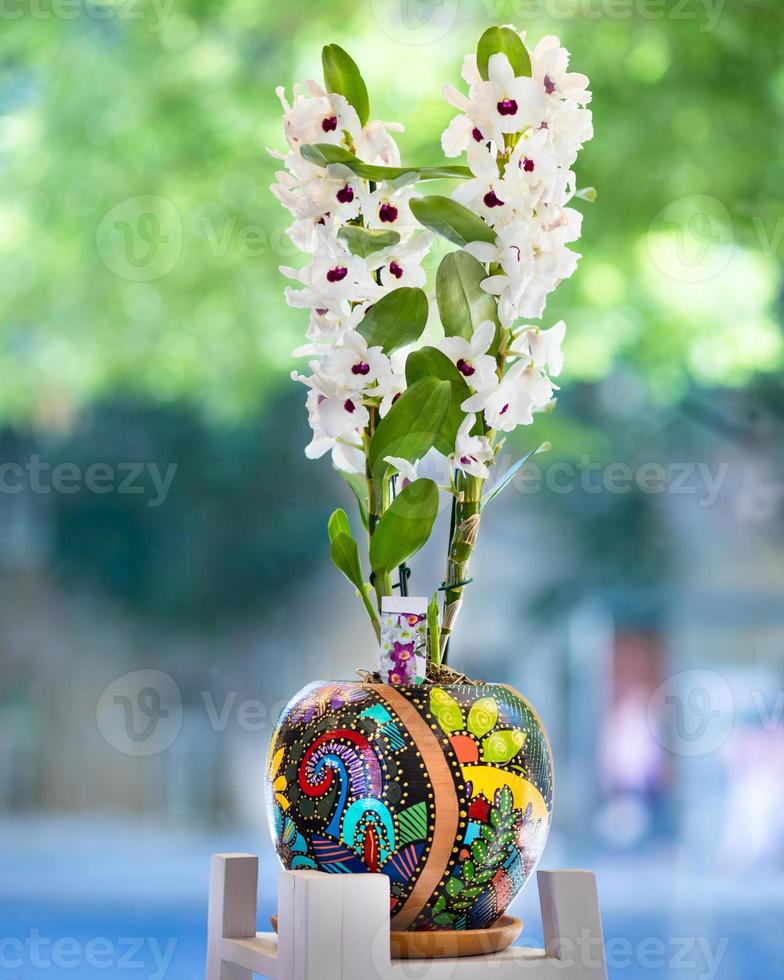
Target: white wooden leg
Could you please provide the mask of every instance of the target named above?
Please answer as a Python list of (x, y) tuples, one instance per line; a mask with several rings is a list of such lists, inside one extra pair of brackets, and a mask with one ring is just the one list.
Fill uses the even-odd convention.
[(247, 939), (256, 935), (258, 864), (258, 857), (246, 854), (219, 854), (212, 857), (208, 920), (207, 980), (251, 980), (252, 972), (236, 964), (223, 960), (223, 939)]
[(370, 874), (346, 875), (301, 871), (282, 873), (279, 880), (279, 901), (278, 977), (284, 980), (364, 980), (388, 975), (390, 960), (389, 934), (390, 930), (390, 901), (389, 880), (386, 876)]
[(565, 968), (569, 965), (569, 977), (588, 977), (600, 980), (606, 979), (606, 969), (601, 921), (595, 875), (589, 871), (575, 870), (539, 871), (537, 875), (546, 955), (562, 962)]

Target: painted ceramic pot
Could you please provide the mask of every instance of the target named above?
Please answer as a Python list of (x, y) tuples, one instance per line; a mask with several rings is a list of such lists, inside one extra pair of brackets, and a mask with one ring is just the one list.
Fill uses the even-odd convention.
[(491, 685), (439, 686), (395, 686), (344, 682), (316, 682), (305, 688), (285, 708), (273, 734), (268, 762), (268, 803), (277, 853), (284, 867), (338, 873), (382, 872), (390, 877), (392, 928), (397, 930), (472, 929), (489, 927), (502, 914), (533, 872), (548, 837), (552, 803), (552, 762), (547, 735), (531, 706), (511, 687)]

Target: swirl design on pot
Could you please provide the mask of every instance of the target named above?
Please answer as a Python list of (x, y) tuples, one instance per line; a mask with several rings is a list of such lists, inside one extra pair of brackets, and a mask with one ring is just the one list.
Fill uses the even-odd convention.
[(326, 733), (314, 741), (307, 750), (300, 764), (298, 776), (299, 787), (308, 797), (320, 797), (329, 792), (338, 773), (339, 790), (333, 816), (326, 829), (329, 834), (338, 838), (341, 818), (344, 813), (349, 792), (356, 799), (377, 795), (382, 791), (382, 777), (381, 768), (370, 744), (363, 735), (348, 729), (337, 729)]

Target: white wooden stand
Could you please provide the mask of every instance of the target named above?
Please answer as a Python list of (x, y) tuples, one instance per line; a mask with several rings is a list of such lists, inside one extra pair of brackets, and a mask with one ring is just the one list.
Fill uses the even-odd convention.
[(251, 980), (253, 973), (275, 980), (523, 980), (607, 980), (599, 907), (594, 874), (578, 870), (539, 871), (538, 881), (545, 949), (513, 946), (499, 953), (451, 959), (397, 960), (390, 959), (389, 878), (380, 874), (329, 874), (312, 871), (280, 872), (278, 892), (278, 933), (256, 933), (258, 857), (244, 854), (219, 854), (212, 857), (208, 927), (207, 980)]

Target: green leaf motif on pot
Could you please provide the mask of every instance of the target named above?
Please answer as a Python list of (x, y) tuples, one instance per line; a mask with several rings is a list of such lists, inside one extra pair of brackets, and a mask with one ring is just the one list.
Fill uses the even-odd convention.
[(322, 63), (326, 90), (331, 93), (342, 95), (357, 112), (361, 126), (365, 126), (369, 118), (370, 108), (367, 88), (357, 65), (344, 49), (336, 44), (327, 44), (322, 51)]
[(493, 26), (489, 28), (482, 34), (477, 47), (477, 69), (484, 80), (488, 80), (488, 73), (489, 61), (492, 55), (499, 53), (505, 54), (514, 71), (515, 76), (522, 76), (531, 77), (532, 69), (530, 56), (524, 44), (517, 33), (510, 28)]
[(467, 727), (470, 732), (479, 738), (483, 737), (494, 728), (498, 720), (498, 705), (494, 698), (482, 698), (474, 703), (468, 714)]
[(379, 424), (371, 441), (368, 458), (374, 478), (381, 478), (390, 466), (383, 457), (390, 456), (402, 458), (412, 462), (421, 459), (437, 440), (450, 404), (450, 384), (433, 378), (424, 378), (406, 389)]
[(498, 329), (497, 304), (494, 297), (481, 288), (481, 282), (488, 278), (485, 268), (476, 258), (466, 251), (460, 250), (447, 254), (439, 265), (436, 280), (436, 296), (441, 319), (446, 336), (459, 336), (469, 340), (478, 326), (488, 320), (496, 324), (496, 337), (489, 352), (495, 355), (498, 344)]
[(356, 329), (366, 341), (369, 347), (380, 346), (385, 354), (418, 340), (426, 325), (428, 314), (428, 303), (426, 294), (419, 288), (401, 287), (387, 294), (370, 307)]
[(410, 203), (410, 210), (421, 224), (462, 248), (474, 241), (494, 243), (496, 239), (495, 231), (478, 216), (451, 198), (436, 195), (430, 195), (423, 198), (413, 198)]
[(447, 894), (452, 897), (456, 897), (462, 890), (463, 886), (462, 882), (457, 878), (453, 877), (448, 880), (445, 889)]
[(495, 805), (501, 813), (508, 816), (512, 812), (513, 806), (513, 798), (512, 793), (509, 787), (504, 786), (497, 792), (496, 796)]
[(425, 378), (435, 378), (450, 383), (450, 403), (434, 445), (437, 450), (445, 455), (454, 453), (458, 430), (465, 416), (460, 406), (472, 394), (465, 380), (452, 362), (444, 353), (433, 347), (425, 347), (408, 355), (406, 363), (406, 380), (408, 385)]
[(437, 720), (443, 731), (448, 734), (464, 729), (464, 719), (462, 710), (456, 700), (442, 688), (434, 687), (430, 695), (430, 710)]
[(507, 763), (520, 751), (525, 741), (525, 735), (517, 729), (506, 731), (499, 731), (487, 736), (482, 743), (482, 761), (493, 763)]
[(382, 230), (368, 229), (361, 226), (348, 224), (339, 229), (337, 237), (345, 243), (351, 253), (365, 259), (370, 255), (385, 248), (393, 246), (400, 242), (400, 234), (392, 230)]
[(396, 497), (377, 525), (370, 541), (370, 562), (376, 576), (389, 572), (418, 552), (428, 539), (438, 512), (439, 494), (437, 485), (430, 479), (417, 479), (404, 488)]

